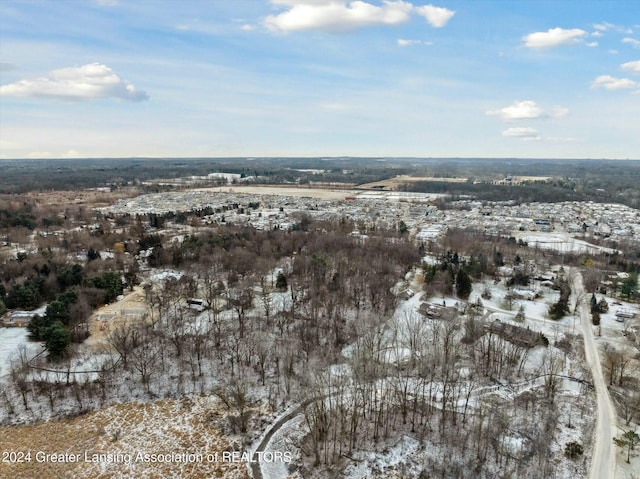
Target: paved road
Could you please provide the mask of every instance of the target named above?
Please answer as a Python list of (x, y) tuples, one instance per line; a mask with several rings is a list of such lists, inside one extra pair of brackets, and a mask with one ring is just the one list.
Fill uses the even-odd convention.
[[(616, 458), (613, 440), (617, 432), (616, 424), (617, 418), (602, 370), (598, 349), (594, 338), (589, 308), (584, 300), (578, 307), (585, 345), (586, 360), (591, 370), (597, 398), (597, 420), (590, 475), (590, 479), (614, 479), (616, 472)], [(572, 294), (579, 298), (585, 297), (582, 276), (576, 268), (577, 273), (574, 277)]]
[[(303, 413), (305, 407), (316, 399), (307, 399), (287, 414), (283, 416), (270, 426), (267, 432), (264, 436), (262, 440), (256, 448), (253, 454), (264, 452), (275, 433), (285, 424), (294, 418)], [(253, 479), (263, 479), (262, 469), (260, 461), (255, 461), (250, 464)]]

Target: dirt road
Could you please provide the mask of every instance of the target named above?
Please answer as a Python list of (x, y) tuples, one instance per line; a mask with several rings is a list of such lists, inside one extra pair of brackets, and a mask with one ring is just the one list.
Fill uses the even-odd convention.
[[(614, 479), (616, 472), (616, 459), (613, 439), (616, 435), (617, 431), (616, 423), (617, 417), (613, 406), (602, 370), (598, 349), (594, 338), (589, 310), (587, 304), (583, 301), (578, 307), (585, 345), (586, 360), (591, 370), (597, 398), (597, 417), (595, 439), (592, 455), (592, 461), (590, 475), (590, 479)], [(573, 270), (577, 272), (574, 277), (572, 294), (576, 297), (585, 297), (582, 277), (578, 270)]]

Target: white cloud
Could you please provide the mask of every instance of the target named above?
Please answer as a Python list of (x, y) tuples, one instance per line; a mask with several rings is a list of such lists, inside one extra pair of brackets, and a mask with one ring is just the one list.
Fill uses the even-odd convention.
[(596, 37), (602, 37), (603, 35), (600, 31), (596, 31), (592, 33), (591, 36)]
[(630, 71), (634, 73), (640, 73), (640, 60), (636, 60), (638, 61), (633, 61), (627, 62), (621, 65), (621, 69), (626, 71)]
[(592, 88), (596, 88), (600, 87), (604, 88), (608, 90), (614, 90), (633, 89), (638, 87), (640, 85), (638, 83), (632, 80), (625, 78), (616, 78), (609, 75), (601, 75), (596, 78), (592, 83)]
[(26, 157), (32, 159), (36, 159), (49, 158), (54, 157), (52, 153), (48, 151), (34, 151), (27, 154)]
[(419, 44), (422, 42), (418, 40), (402, 39), (397, 39), (397, 45), (401, 47), (405, 47)]
[(516, 101), (512, 105), (496, 110), (487, 111), (486, 114), (490, 116), (499, 116), (504, 121), (508, 121), (526, 119), (532, 119), (544, 116), (544, 112), (534, 101), (528, 100), (523, 101)]
[(81, 154), (81, 153), (74, 149), (70, 149), (60, 157), (64, 158), (80, 158), (84, 156), (82, 155)]
[(76, 67), (64, 68), (50, 72), (49, 76), (28, 80), (21, 80), (17, 82), (0, 86), (0, 96), (47, 98), (74, 101), (81, 101), (104, 98), (113, 98), (130, 101), (140, 101), (147, 100), (148, 96), (144, 91), (138, 90), (130, 83), (122, 79), (108, 66), (98, 63), (94, 63)]
[(310, 30), (345, 31), (375, 25), (396, 25), (409, 20), (409, 12), (414, 8), (411, 4), (400, 0), (394, 1), (386, 1), (381, 7), (363, 1), (343, 2), (329, 2), (309, 1), (299, 2), (286, 0), (273, 2), (288, 5), (290, 9), (277, 15), (268, 16), (264, 21), (264, 25), (271, 31), (293, 31)]
[(271, 0), (271, 3), (278, 5), (282, 5), (293, 6), (303, 4), (309, 4), (322, 5), (328, 3), (332, 0)]
[(442, 7), (438, 7), (431, 5), (426, 5), (424, 6), (416, 7), (415, 9), (417, 13), (425, 18), (429, 24), (436, 28), (440, 28), (446, 25), (449, 20), (454, 16), (455, 12)]
[(586, 46), (589, 47), (596, 47), (600, 44), (599, 43), (594, 41), (595, 42), (592, 42), (586, 43)]
[(529, 48), (546, 48), (559, 46), (565, 44), (574, 44), (579, 42), (581, 37), (587, 35), (587, 32), (581, 29), (570, 29), (554, 28), (544, 32), (535, 32), (525, 36), (523, 39), (525, 46)]
[(431, 26), (438, 28), (445, 26), (455, 12), (445, 8), (428, 5), (417, 7), (410, 3), (403, 0), (384, 0), (378, 5), (361, 0), (270, 0), (273, 4), (287, 8), (284, 12), (266, 17), (263, 23), (269, 30), (276, 32), (315, 30), (335, 32), (347, 31), (370, 26), (381, 25), (391, 26), (400, 24), (409, 20), (412, 12), (424, 17)]
[(640, 40), (635, 39), (630, 37), (626, 37), (622, 39), (622, 43), (627, 43), (631, 45), (632, 47), (636, 48), (640, 48)]
[(509, 128), (503, 131), (502, 134), (503, 136), (508, 137), (519, 138), (525, 140), (537, 140), (541, 139), (540, 135), (536, 129), (528, 127), (512, 127), (514, 128)]
[(397, 39), (397, 45), (401, 47), (405, 47), (417, 45), (424, 45), (429, 46), (433, 45), (433, 42), (427, 41), (416, 40), (406, 39)]
[(634, 31), (631, 28), (625, 27), (607, 22), (602, 23), (594, 25), (594, 29), (598, 30), (598, 31), (602, 32), (610, 30), (613, 30), (617, 32), (626, 34), (630, 34)]

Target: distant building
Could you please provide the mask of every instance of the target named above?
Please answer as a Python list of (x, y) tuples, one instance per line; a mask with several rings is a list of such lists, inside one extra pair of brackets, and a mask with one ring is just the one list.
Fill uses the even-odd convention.
[(4, 320), (3, 325), (6, 327), (26, 327), (31, 320), (36, 314), (32, 312), (26, 311), (14, 311)]

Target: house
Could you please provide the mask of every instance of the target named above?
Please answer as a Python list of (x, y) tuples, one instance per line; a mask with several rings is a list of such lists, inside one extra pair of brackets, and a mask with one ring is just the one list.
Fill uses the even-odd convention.
[(441, 317), (444, 307), (423, 302), (417, 310), (423, 315), (430, 318), (437, 318)]
[(198, 312), (202, 312), (206, 309), (205, 300), (203, 299), (196, 298), (192, 298), (188, 300), (188, 306), (189, 308)]
[(616, 311), (615, 315), (616, 317), (616, 321), (620, 322), (624, 322), (625, 319), (633, 319), (635, 315), (633, 311), (631, 309), (625, 308), (620, 308)]
[(35, 315), (35, 313), (28, 311), (14, 311), (5, 319), (3, 323), (5, 327), (26, 327), (31, 320)]
[(527, 348), (531, 348), (537, 345), (544, 345), (548, 344), (548, 340), (542, 333), (534, 331), (530, 329), (503, 322), (496, 320), (492, 322), (484, 325), (487, 332), (493, 333), (498, 335), (507, 341), (518, 346), (522, 346)]

